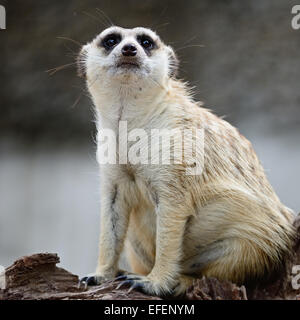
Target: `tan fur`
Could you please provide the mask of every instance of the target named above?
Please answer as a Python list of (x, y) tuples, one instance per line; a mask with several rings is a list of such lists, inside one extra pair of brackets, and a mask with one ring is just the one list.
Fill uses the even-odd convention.
[(80, 61), (86, 67), (87, 84), (96, 108), (98, 128), (111, 128), (117, 132), (119, 120), (128, 121), (128, 130), (141, 127), (148, 132), (153, 128), (164, 129), (203, 128), (205, 133), (204, 170), (200, 176), (186, 176), (187, 158), (183, 164), (161, 165), (122, 164), (101, 166), (101, 218), (100, 251), (96, 275), (100, 280), (112, 278), (117, 274), (119, 256), (124, 247), (125, 241), (133, 271), (141, 275), (131, 281), (140, 284), (146, 293), (162, 295), (167, 293), (182, 294), (195, 278), (205, 275), (233, 281), (239, 283), (271, 273), (279, 267), (290, 250), (294, 232), (291, 224), (293, 213), (281, 203), (268, 181), (250, 142), (245, 138), (230, 124), (194, 102), (184, 83), (170, 76), (168, 60), (172, 49), (164, 45), (155, 33), (145, 28), (125, 29), (114, 27), (114, 31), (120, 32), (124, 39), (120, 46), (127, 41), (135, 41), (134, 35), (142, 31), (150, 34), (159, 44), (150, 57), (146, 57), (139, 46), (139, 57), (150, 71), (147, 75), (142, 71), (117, 74), (112, 71), (107, 71), (118, 57), (118, 48), (108, 56), (96, 44), (103, 35), (84, 47)]

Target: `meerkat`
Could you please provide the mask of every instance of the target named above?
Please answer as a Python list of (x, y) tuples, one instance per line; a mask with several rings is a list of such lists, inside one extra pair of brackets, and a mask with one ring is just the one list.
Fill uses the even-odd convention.
[[(187, 84), (177, 78), (178, 60), (172, 48), (162, 42), (158, 35), (150, 29), (140, 27), (129, 29), (114, 26), (105, 30), (90, 43), (83, 46), (78, 57), (78, 73), (86, 79), (87, 87), (95, 107), (97, 129), (108, 128), (118, 134), (120, 121), (127, 121), (128, 129), (143, 128), (147, 133), (153, 128), (168, 129), (201, 128), (204, 132), (203, 169), (201, 175), (186, 175), (187, 158), (181, 164), (160, 165), (132, 163), (100, 164), (101, 208), (100, 250), (96, 273), (82, 279), (90, 286), (114, 279), (119, 275), (119, 260), (121, 252), (125, 251), (133, 273), (125, 274), (118, 278), (124, 284), (152, 295), (181, 295), (189, 288), (195, 279), (206, 276), (242, 284), (250, 280), (262, 279), (280, 268), (291, 249), (294, 236), (293, 222), (293, 212), (281, 203), (268, 181), (261, 165), (250, 143), (237, 129), (195, 101)], [(98, 145), (97, 158), (99, 160), (99, 149), (101, 134), (97, 134)], [(118, 150), (130, 147), (119, 141)]]

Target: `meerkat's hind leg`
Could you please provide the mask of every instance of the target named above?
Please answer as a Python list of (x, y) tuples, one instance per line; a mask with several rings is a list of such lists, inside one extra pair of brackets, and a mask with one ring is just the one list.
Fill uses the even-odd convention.
[(178, 281), (176, 285), (173, 289), (172, 292), (172, 296), (179, 297), (184, 296), (188, 290), (198, 278), (191, 276), (181, 274), (178, 279)]

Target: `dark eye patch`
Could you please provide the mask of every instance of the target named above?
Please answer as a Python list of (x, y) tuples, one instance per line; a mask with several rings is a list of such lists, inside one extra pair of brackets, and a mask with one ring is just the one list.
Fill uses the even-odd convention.
[(119, 34), (113, 33), (108, 35), (101, 41), (101, 45), (108, 51), (113, 49), (115, 46), (121, 42), (121, 35)]
[(141, 35), (137, 36), (137, 39), (140, 44), (145, 50), (149, 51), (155, 48), (155, 46), (156, 46), (154, 41), (150, 36), (146, 35)]

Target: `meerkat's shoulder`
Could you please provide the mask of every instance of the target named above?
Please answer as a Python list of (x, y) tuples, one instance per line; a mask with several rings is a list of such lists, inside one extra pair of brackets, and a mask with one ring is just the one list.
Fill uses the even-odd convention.
[(188, 83), (181, 80), (175, 79), (170, 79), (170, 83), (167, 97), (168, 97), (168, 102), (173, 103), (179, 104), (185, 112), (191, 116), (191, 119), (198, 121), (200, 120), (203, 124), (205, 128), (210, 129), (214, 129), (217, 127), (224, 130), (237, 132), (239, 135), (238, 129), (231, 124), (226, 120), (224, 116), (218, 116), (212, 109), (205, 105), (204, 101), (198, 101), (194, 99), (194, 88), (190, 87)]

